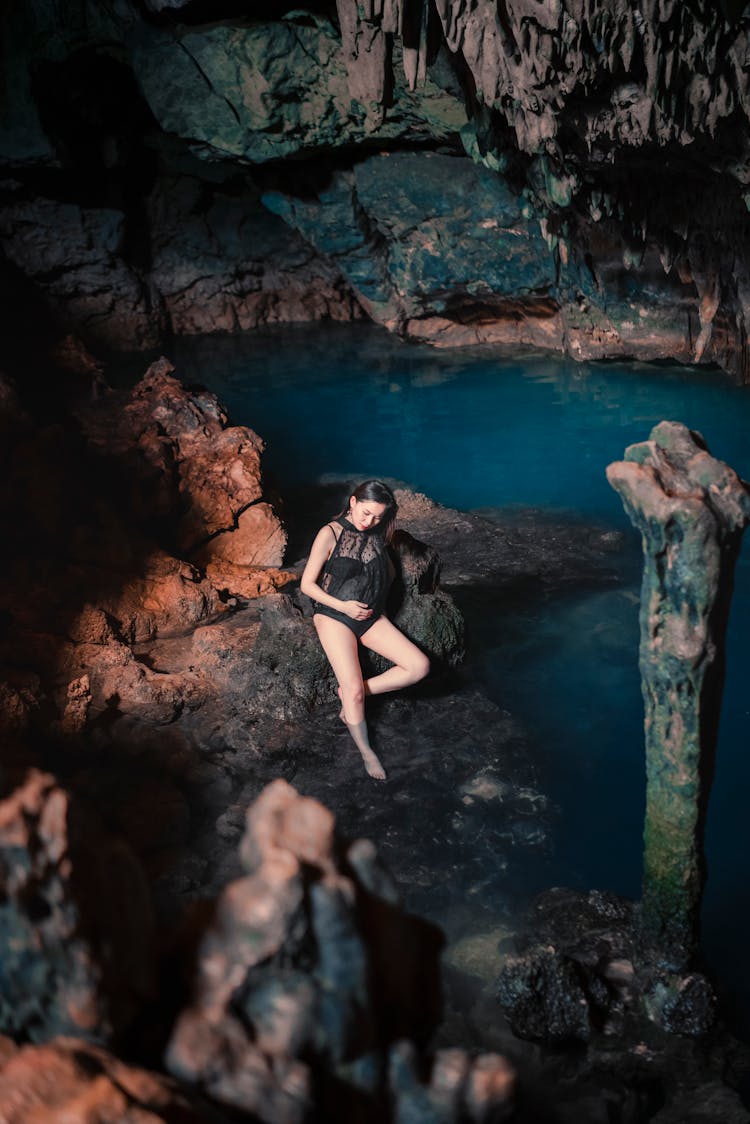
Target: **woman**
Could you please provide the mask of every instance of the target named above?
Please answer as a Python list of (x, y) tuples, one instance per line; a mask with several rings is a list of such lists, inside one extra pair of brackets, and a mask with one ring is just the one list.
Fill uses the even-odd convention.
[[(338, 692), (342, 705), (340, 714), (361, 754), (366, 771), (373, 778), (383, 780), (386, 776), (382, 764), (370, 746), (364, 712), (365, 696), (393, 691), (418, 681), (428, 674), (430, 660), (385, 617), (384, 608), (394, 569), (386, 546), (393, 535), (397, 506), (392, 491), (379, 480), (367, 480), (355, 488), (344, 511), (319, 531), (314, 541), (301, 581), (301, 590), (316, 603), (313, 619), (321, 643), (338, 682)], [(394, 665), (384, 672), (364, 681), (359, 660), (359, 643), (389, 660)]]

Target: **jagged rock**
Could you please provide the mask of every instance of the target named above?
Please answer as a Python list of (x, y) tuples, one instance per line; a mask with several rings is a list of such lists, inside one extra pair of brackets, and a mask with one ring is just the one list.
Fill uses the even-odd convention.
[[(451, 597), (438, 589), (440, 570), (440, 560), (436, 551), (404, 530), (398, 530), (394, 536), (392, 547), (398, 574), (389, 604), (397, 605), (392, 618), (397, 627), (426, 653), (432, 659), (453, 668), (464, 659), (464, 623), (462, 614)], [(390, 665), (378, 657), (370, 656), (376, 667)]]
[(88, 1124), (95, 1119), (98, 1124), (167, 1124), (177, 1118), (185, 1124), (207, 1124), (220, 1118), (205, 1104), (197, 1104), (172, 1080), (160, 1074), (126, 1064), (102, 1048), (72, 1037), (56, 1037), (44, 1045), (27, 1045), (17, 1048), (6, 1039), (0, 1044), (0, 1111), (3, 1124), (29, 1124), (33, 1120), (65, 1121), (69, 1124)]
[(694, 972), (684, 976), (657, 975), (645, 995), (645, 1005), (650, 1018), (669, 1033), (690, 1036), (704, 1036), (715, 1023), (717, 1012), (717, 998), (711, 983), (704, 975)]
[[(554, 321), (556, 311), (544, 297), (554, 283), (554, 266), (537, 224), (522, 214), (521, 202), (498, 176), (466, 159), (435, 154), (391, 153), (369, 158), (356, 165), (351, 173), (337, 173), (317, 199), (266, 192), (263, 202), (301, 232), (317, 249), (335, 259), (370, 315), (387, 326), (399, 326), (418, 337), (422, 323), (449, 311), (446, 321), (457, 321), (462, 331), (461, 309), (465, 307), (468, 322), (509, 323), (508, 330), (518, 339), (518, 324), (527, 309), (530, 321), (537, 317)], [(557, 319), (557, 335), (560, 340), (561, 324)]]
[(296, 579), (296, 575), (290, 571), (282, 570), (272, 567), (256, 567), (212, 558), (205, 566), (206, 576), (211, 585), (222, 595), (245, 599), (254, 599), (279, 590)]
[[(152, 365), (130, 394), (113, 393), (80, 412), (88, 439), (110, 457), (116, 456), (132, 475), (132, 494), (136, 512), (146, 521), (177, 515), (176, 544), (183, 551), (190, 551), (221, 532), (235, 530), (239, 516), (263, 499), (260, 460), (264, 445), (260, 437), (247, 427), (227, 426), (227, 419), (216, 397), (205, 390), (191, 393), (172, 374), (174, 367), (164, 357)], [(243, 558), (248, 564), (278, 566), (281, 562), (285, 537), (280, 524), (265, 505), (259, 541), (250, 557)], [(252, 549), (246, 540), (244, 549)]]
[(217, 611), (219, 604), (213, 584), (202, 578), (196, 567), (173, 557), (162, 551), (154, 550), (144, 562), (144, 573), (134, 578), (124, 578), (121, 586), (114, 595), (100, 597), (99, 607), (117, 621), (119, 635), (130, 644), (161, 636), (178, 635), (205, 620)]
[(103, 1041), (124, 1028), (154, 991), (154, 926), (150, 900), (142, 874), (126, 842), (108, 837), (92, 818), (50, 776), (32, 770), (20, 786), (0, 803), (0, 840), (2, 895), (0, 918), (5, 939), (0, 971), (0, 1025), (5, 1032), (40, 1042), (62, 1033)]

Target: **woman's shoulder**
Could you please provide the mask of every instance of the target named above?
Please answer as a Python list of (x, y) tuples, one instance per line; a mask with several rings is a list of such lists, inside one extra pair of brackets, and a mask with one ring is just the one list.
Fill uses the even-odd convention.
[(321, 527), (318, 533), (318, 538), (329, 539), (332, 537), (337, 542), (344, 528), (341, 523), (336, 520), (332, 520)]

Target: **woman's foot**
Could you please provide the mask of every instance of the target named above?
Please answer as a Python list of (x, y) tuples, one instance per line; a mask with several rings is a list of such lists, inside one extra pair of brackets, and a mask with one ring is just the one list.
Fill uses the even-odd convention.
[(383, 780), (387, 779), (387, 774), (379, 759), (372, 749), (368, 749), (361, 747), (357, 747), (359, 748), (366, 771), (371, 778), (378, 780)]

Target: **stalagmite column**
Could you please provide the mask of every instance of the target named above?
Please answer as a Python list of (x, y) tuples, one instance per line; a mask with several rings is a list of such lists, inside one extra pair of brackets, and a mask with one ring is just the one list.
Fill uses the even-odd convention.
[(648, 441), (627, 448), (624, 461), (608, 466), (607, 479), (622, 498), (627, 514), (643, 536), (644, 566), (640, 614), (640, 665), (645, 711), (647, 782), (641, 926), (643, 940), (675, 969), (685, 968), (696, 948), (701, 897), (704, 883), (703, 828), (713, 769), (724, 668), (724, 646), (735, 564), (744, 528), (750, 520), (750, 491), (731, 468), (710, 456), (701, 436), (678, 423), (662, 422), (653, 429)]

